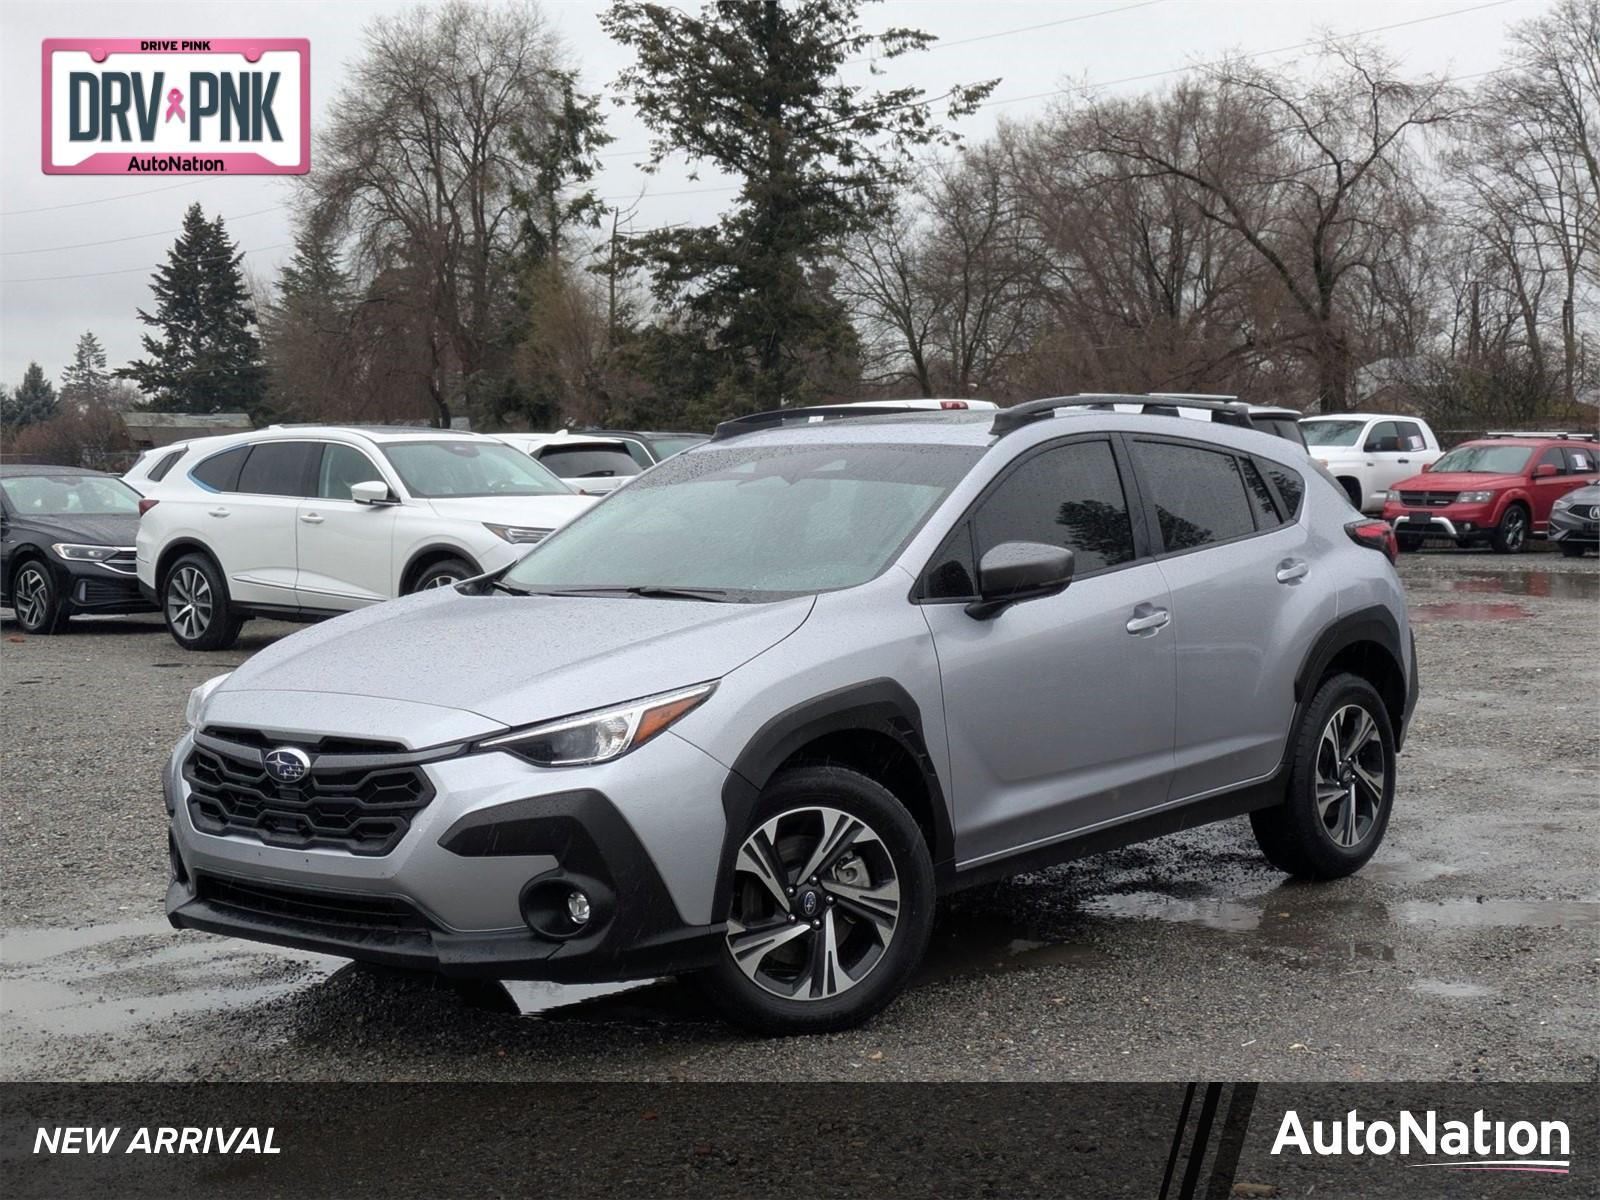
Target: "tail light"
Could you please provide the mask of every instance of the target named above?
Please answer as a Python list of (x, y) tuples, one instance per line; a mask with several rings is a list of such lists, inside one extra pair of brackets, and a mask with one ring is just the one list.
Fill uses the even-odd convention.
[(141, 517), (158, 504), (159, 500), (148, 498), (141, 498), (138, 502), (138, 513)]
[(1346, 531), (1353, 541), (1360, 545), (1384, 553), (1391, 563), (1396, 562), (1398, 557), (1398, 543), (1394, 530), (1386, 521), (1369, 519), (1350, 523), (1345, 526)]
[(940, 408), (944, 410), (964, 410), (969, 407), (967, 402), (959, 400), (944, 400), (940, 402)]

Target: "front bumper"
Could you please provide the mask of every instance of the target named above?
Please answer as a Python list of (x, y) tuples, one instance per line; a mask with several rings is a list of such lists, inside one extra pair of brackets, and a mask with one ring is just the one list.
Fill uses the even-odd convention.
[(72, 613), (90, 615), (120, 615), (152, 611), (155, 606), (142, 595), (137, 579), (133, 574), (91, 561), (56, 561), (50, 563), (60, 589)]
[[(460, 976), (588, 981), (646, 978), (709, 965), (719, 949), (726, 926), (713, 920), (711, 897), (723, 848), (724, 821), (720, 796), (728, 770), (670, 732), (616, 762), (588, 768), (539, 769), (506, 754), (462, 755), (421, 765), (434, 794), (387, 854), (357, 853), (321, 845), (271, 845), (249, 834), (213, 834), (198, 827), (183, 766), (194, 746), (192, 734), (179, 743), (164, 773), (174, 869), (166, 905), (171, 924), (378, 963)], [(589, 896), (593, 915), (583, 928), (552, 930), (544, 915), (574, 887)]]
[(1383, 518), (1400, 534), (1404, 533), (1447, 538), (1458, 540), (1485, 537), (1492, 533), (1495, 527), (1492, 504), (1458, 504), (1432, 510), (1399, 508), (1391, 501), (1384, 506)]
[[(1600, 545), (1600, 520), (1593, 516), (1579, 515), (1571, 509), (1553, 509), (1549, 518), (1548, 537), (1550, 541), (1592, 545)], [(1584, 513), (1600, 512), (1600, 506), (1585, 506)]]

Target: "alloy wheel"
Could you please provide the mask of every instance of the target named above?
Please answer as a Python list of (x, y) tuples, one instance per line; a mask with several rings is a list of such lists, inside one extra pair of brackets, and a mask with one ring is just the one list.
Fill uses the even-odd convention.
[(434, 576), (425, 582), (420, 590), (433, 590), (446, 587), (450, 587), (462, 582), (462, 578), (451, 574), (440, 574)]
[(1514, 552), (1521, 550), (1526, 540), (1527, 530), (1526, 518), (1520, 508), (1512, 507), (1506, 514), (1504, 520), (1504, 541), (1508, 549)]
[(167, 616), (174, 629), (183, 637), (192, 641), (202, 636), (210, 625), (214, 610), (214, 600), (210, 585), (201, 571), (193, 566), (182, 566), (174, 573), (168, 584), (167, 595)]
[(46, 619), (49, 601), (49, 584), (42, 570), (35, 566), (27, 566), (18, 574), (13, 587), (13, 607), (20, 623), (30, 630), (42, 627)]
[(1360, 704), (1350, 704), (1337, 709), (1325, 726), (1318, 743), (1316, 766), (1316, 801), (1318, 815), (1328, 836), (1338, 845), (1349, 850), (1361, 844), (1376, 825), (1385, 801), (1388, 770), (1384, 748), (1376, 721)]
[(900, 918), (900, 886), (894, 863), (879, 835), (859, 818), (829, 806), (792, 809), (765, 822), (747, 838), (736, 856), (733, 898), (726, 939), (733, 961), (758, 987), (781, 998), (804, 1001), (829, 999), (862, 982), (881, 961), (894, 936)]

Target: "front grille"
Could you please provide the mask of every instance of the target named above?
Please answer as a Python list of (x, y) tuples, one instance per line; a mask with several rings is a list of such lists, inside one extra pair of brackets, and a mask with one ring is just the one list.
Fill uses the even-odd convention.
[(427, 932), (431, 926), (419, 911), (401, 899), (291, 888), (262, 882), (230, 879), (200, 874), (195, 879), (197, 896), (208, 903), (277, 922), (285, 921), (355, 932), (388, 931)]
[(189, 811), (196, 828), (207, 834), (249, 836), (269, 845), (291, 848), (330, 847), (369, 857), (388, 854), (408, 832), (411, 819), (431, 801), (435, 793), (422, 770), (414, 765), (362, 765), (355, 767), (324, 767), (315, 761), (305, 778), (293, 784), (278, 783), (269, 776), (257, 755), (228, 756), (198, 744), (185, 762), (183, 774), (190, 786)]
[(1585, 520), (1593, 520), (1600, 516), (1600, 505), (1572, 505), (1568, 511), (1575, 517)]
[(1399, 497), (1402, 504), (1408, 507), (1418, 508), (1429, 507), (1444, 507), (1455, 502), (1458, 493), (1453, 491), (1449, 492), (1432, 492), (1400, 491)]
[(292, 744), (312, 754), (341, 754), (364, 755), (403, 754), (407, 752), (406, 747), (399, 743), (390, 741), (333, 736), (311, 739), (297, 735), (276, 735), (258, 730), (221, 726), (207, 726), (204, 731), (207, 737), (239, 746), (265, 751), (287, 744)]
[(117, 572), (130, 576), (136, 574), (136, 550), (130, 547), (121, 549), (106, 559), (102, 560), (102, 565)]

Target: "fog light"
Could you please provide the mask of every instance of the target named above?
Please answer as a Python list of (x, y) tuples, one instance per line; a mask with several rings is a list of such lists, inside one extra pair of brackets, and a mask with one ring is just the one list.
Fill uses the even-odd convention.
[(1462, 524), (1462, 529), (1469, 532), (1474, 530), (1475, 526), (1472, 522), (1466, 522)]
[(576, 926), (583, 926), (591, 919), (591, 906), (590, 901), (586, 894), (581, 891), (573, 890), (568, 895), (566, 902), (568, 916)]

